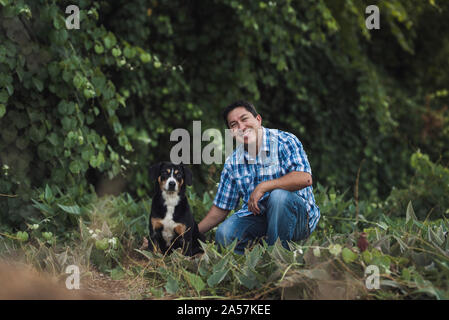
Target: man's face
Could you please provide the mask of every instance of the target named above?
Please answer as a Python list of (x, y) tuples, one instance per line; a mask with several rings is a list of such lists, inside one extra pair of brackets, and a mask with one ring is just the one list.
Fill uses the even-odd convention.
[(260, 115), (254, 117), (252, 113), (247, 110), (243, 107), (237, 107), (230, 112), (227, 116), (228, 125), (231, 130), (234, 137), (236, 137), (237, 141), (246, 144), (252, 144), (257, 142), (259, 129), (261, 129), (261, 125), (262, 119)]

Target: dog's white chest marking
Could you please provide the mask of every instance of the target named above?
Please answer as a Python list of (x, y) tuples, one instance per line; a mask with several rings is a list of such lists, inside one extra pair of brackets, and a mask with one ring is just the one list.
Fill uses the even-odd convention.
[(173, 215), (176, 207), (179, 202), (180, 198), (177, 193), (170, 194), (164, 191), (163, 190), (162, 194), (165, 204), (167, 208), (166, 216), (164, 218), (161, 222), (163, 226), (162, 235), (166, 243), (167, 247), (169, 247), (173, 238), (175, 233), (174, 229), (180, 224), (173, 221)]

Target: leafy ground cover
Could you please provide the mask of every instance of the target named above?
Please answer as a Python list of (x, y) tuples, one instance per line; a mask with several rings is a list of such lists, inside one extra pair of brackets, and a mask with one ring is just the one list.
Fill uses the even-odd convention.
[[(227, 248), (217, 248), (213, 240), (213, 230), (203, 245), (204, 255), (188, 259), (176, 250), (171, 256), (139, 250), (142, 237), (146, 234), (151, 199), (136, 201), (126, 194), (116, 197), (94, 198), (90, 204), (82, 206), (73, 203), (63, 194), (46, 187), (34, 204), (42, 214), (42, 219), (29, 222), (27, 230), (1, 233), (0, 250), (2, 258), (14, 258), (60, 278), (64, 278), (66, 265), (76, 264), (81, 270), (81, 286), (95, 292), (107, 292), (120, 299), (349, 299), (449, 299), (449, 241), (447, 234), (449, 223), (447, 218), (419, 220), (410, 201), (403, 214), (387, 215), (386, 202), (372, 203), (345, 199), (345, 195), (318, 185), (315, 192), (323, 216), (316, 230), (308, 240), (291, 244), (291, 250), (286, 250), (278, 242), (273, 246), (257, 245), (247, 251), (245, 255), (235, 255), (232, 250), (235, 243)], [(187, 194), (193, 208), (202, 207), (204, 214), (211, 203), (210, 195), (199, 196), (190, 189)], [(379, 272), (379, 288), (369, 289), (370, 275), (367, 266), (376, 266)], [(69, 219), (77, 226), (63, 233), (57, 231), (60, 224), (67, 225)], [(357, 242), (364, 231), (368, 245), (363, 252)]]

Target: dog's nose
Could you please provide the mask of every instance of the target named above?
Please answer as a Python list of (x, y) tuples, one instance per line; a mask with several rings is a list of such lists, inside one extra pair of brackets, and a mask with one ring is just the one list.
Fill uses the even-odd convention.
[(168, 183), (170, 189), (171, 189), (175, 188), (176, 184), (174, 181), (170, 181), (169, 184)]

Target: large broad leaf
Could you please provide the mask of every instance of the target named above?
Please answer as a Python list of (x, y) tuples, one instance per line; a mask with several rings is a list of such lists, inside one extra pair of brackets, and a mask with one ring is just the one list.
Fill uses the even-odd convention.
[(33, 207), (37, 208), (39, 210), (47, 217), (50, 215), (54, 215), (55, 212), (54, 211), (51, 207), (45, 204), (37, 202), (36, 200), (32, 199), (31, 199), (34, 204), (33, 203)]
[(353, 262), (357, 259), (358, 255), (351, 250), (345, 247), (342, 251), (342, 257), (345, 263), (349, 263)]
[(111, 270), (111, 276), (112, 280), (120, 280), (124, 278), (125, 277), (125, 273), (124, 272), (120, 267), (117, 267)]
[(227, 256), (221, 259), (220, 260), (217, 264), (213, 266), (213, 273), (217, 272), (221, 270), (225, 269), (226, 265), (229, 263), (231, 255), (228, 254)]
[(259, 246), (255, 246), (250, 252), (247, 256), (246, 263), (246, 265), (250, 268), (254, 270), (255, 269), (257, 264), (261, 258), (262, 256), (263, 251), (263, 247)]
[[(138, 252), (144, 256), (149, 260), (151, 260), (155, 259), (155, 254), (152, 253), (152, 252), (144, 250), (137, 249), (133, 249), (137, 252)], [(157, 259), (157, 256), (156, 257)]]
[(236, 277), (240, 283), (241, 284), (250, 290), (260, 285), (260, 283), (257, 278), (256, 275), (247, 268), (245, 268), (243, 272), (244, 273), (238, 273), (237, 272)]
[(444, 244), (444, 241), (445, 239), (441, 237), (435, 232), (432, 229), (430, 225), (428, 228), (428, 240), (437, 246), (440, 247)]
[(198, 293), (205, 288), (205, 284), (201, 278), (200, 276), (194, 274), (187, 271), (184, 271), (187, 279), (188, 281), (192, 286)]
[(269, 253), (276, 263), (288, 264), (295, 263), (296, 261), (293, 252), (288, 250), (283, 247), (281, 241), (278, 239), (275, 244), (271, 247), (271, 251)]
[(81, 212), (81, 210), (79, 206), (78, 205), (70, 206), (66, 206), (59, 204), (57, 205), (64, 211), (70, 214), (72, 214), (79, 215)]
[(214, 273), (208, 278), (207, 282), (210, 287), (213, 287), (220, 283), (226, 276), (229, 271), (229, 268), (224, 268), (226, 269), (222, 269)]
[(178, 291), (179, 287), (178, 281), (171, 276), (169, 276), (167, 282), (165, 286), (166, 291), (170, 294), (174, 294)]

